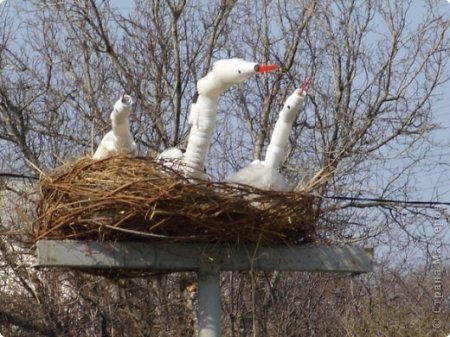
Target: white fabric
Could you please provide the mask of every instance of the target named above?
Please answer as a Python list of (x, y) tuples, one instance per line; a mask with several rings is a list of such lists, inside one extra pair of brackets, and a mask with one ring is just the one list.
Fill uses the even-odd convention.
[(299, 95), (297, 90), (289, 96), (284, 104), (282, 109), (279, 114), (279, 119), (288, 123), (292, 124), (296, 119), (303, 105), (304, 97)]
[(93, 159), (100, 160), (115, 155), (123, 154), (124, 155), (135, 155), (137, 147), (130, 130), (129, 119), (128, 119), (131, 112), (132, 101), (130, 96), (124, 96), (124, 103), (121, 98), (115, 103), (114, 108), (110, 116), (112, 123), (112, 130), (107, 133), (103, 138), (96, 151), (93, 156)]
[(249, 62), (239, 59), (218, 60), (214, 65), (212, 70), (206, 76), (199, 80), (197, 84), (198, 98), (191, 108), (188, 121), (191, 126), (186, 152), (183, 160), (187, 168), (187, 175), (198, 175), (198, 172), (203, 172), (207, 156), (212, 139), (213, 130), (216, 124), (218, 104), (218, 99), (220, 95), (232, 85), (243, 81), (255, 73), (255, 67), (258, 63)]
[(184, 154), (182, 150), (178, 148), (173, 147), (165, 150), (156, 157), (157, 162), (158, 161), (171, 160), (182, 160)]
[(196, 103), (192, 103), (190, 110), (190, 112), (188, 118), (188, 122), (191, 127), (193, 126), (197, 126), (198, 128), (198, 112)]
[(239, 183), (266, 190), (283, 191), (292, 191), (294, 187), (285, 182), (284, 178), (278, 171), (282, 161), (293, 123), (297, 117), (302, 107), (304, 96), (299, 96), (297, 89), (293, 94), (289, 96), (284, 104), (274, 128), (272, 135), (271, 140), (266, 152), (265, 160), (261, 162), (258, 159), (225, 180), (232, 183)]
[(284, 104), (274, 128), (265, 158), (265, 162), (270, 166), (276, 168), (280, 167), (292, 128), (292, 124), (296, 119), (303, 105), (304, 97), (299, 95), (297, 90), (289, 96)]
[(284, 148), (287, 144), (289, 139), (290, 133), (292, 127), (292, 123), (289, 123), (282, 120), (278, 119), (272, 132), (271, 141), (270, 139), (270, 144), (284, 149)]
[(197, 102), (195, 104), (194, 115), (195, 113), (195, 121), (192, 125), (190, 130), (186, 152), (184, 156), (184, 162), (190, 167), (201, 172), (204, 170), (204, 166), (211, 142), (213, 130), (216, 124), (217, 106), (217, 98), (210, 98), (199, 95)]
[(268, 147), (266, 152), (266, 156), (264, 162), (267, 165), (275, 169), (279, 169), (281, 163), (285, 153), (285, 149), (271, 143)]
[(250, 62), (236, 58), (220, 60), (214, 63), (212, 71), (210, 72), (204, 77), (198, 81), (197, 88), (199, 95), (210, 97), (218, 97), (231, 86), (242, 82), (249, 78), (251, 75), (255, 74), (255, 67), (258, 63)]
[(156, 161), (168, 168), (172, 169), (181, 174), (187, 177), (195, 179), (209, 180), (208, 175), (204, 171), (200, 171), (191, 167), (187, 166), (184, 160), (185, 153), (181, 149), (177, 148), (170, 148), (165, 150), (160, 154), (156, 157)]
[(232, 176), (226, 179), (226, 182), (243, 184), (258, 188), (265, 190), (282, 191), (290, 191), (294, 188), (286, 183), (282, 175), (276, 170), (269, 166), (265, 163), (258, 160), (255, 160), (249, 165), (245, 167), (236, 173)]

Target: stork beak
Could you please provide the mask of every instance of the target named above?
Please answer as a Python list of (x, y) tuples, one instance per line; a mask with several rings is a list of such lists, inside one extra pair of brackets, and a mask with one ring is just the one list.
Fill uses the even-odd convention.
[(274, 71), (279, 69), (279, 66), (275, 65), (265, 64), (259, 64), (255, 65), (255, 72), (260, 73), (264, 73)]
[(301, 87), (297, 91), (300, 96), (303, 96), (304, 94), (308, 89), (312, 81), (313, 77), (312, 73), (311, 75), (309, 75), (307, 79), (302, 83)]

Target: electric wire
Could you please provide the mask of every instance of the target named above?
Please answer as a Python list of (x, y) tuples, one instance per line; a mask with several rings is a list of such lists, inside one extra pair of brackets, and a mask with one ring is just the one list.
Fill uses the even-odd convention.
[[(319, 196), (320, 198), (325, 199), (329, 199), (354, 202), (367, 202), (385, 204), (408, 205), (423, 206), (427, 206), (431, 207), (436, 206), (450, 206), (450, 201), (437, 201), (411, 200), (404, 200), (394, 199), (380, 198), (358, 197), (351, 197), (332, 195), (328, 196)], [(0, 177), (15, 178), (22, 179), (39, 180), (39, 178), (35, 176), (31, 176), (27, 175), (10, 173), (0, 173)]]

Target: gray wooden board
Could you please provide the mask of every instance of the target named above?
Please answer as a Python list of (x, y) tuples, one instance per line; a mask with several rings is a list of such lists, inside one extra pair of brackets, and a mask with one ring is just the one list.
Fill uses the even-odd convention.
[(359, 246), (336, 246), (314, 245), (288, 246), (244, 246), (192, 244), (176, 244), (141, 242), (110, 242), (42, 240), (37, 242), (37, 266), (48, 267), (89, 268), (98, 268), (145, 269), (159, 271), (197, 271), (208, 266), (215, 269), (224, 270), (265, 270), (333, 272), (368, 272), (372, 270), (373, 251)]

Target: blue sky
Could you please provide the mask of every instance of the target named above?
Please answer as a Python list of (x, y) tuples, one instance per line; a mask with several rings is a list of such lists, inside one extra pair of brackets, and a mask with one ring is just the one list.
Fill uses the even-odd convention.
[[(438, 128), (432, 134), (433, 139), (444, 146), (442, 148), (436, 147), (432, 154), (435, 159), (441, 159), (443, 164), (441, 167), (437, 167), (433, 170), (429, 172), (424, 172), (418, 175), (418, 188), (422, 191), (423, 199), (428, 199), (434, 197), (438, 194), (441, 201), (450, 201), (450, 83), (448, 80), (436, 93), (436, 100), (434, 106), (434, 120)], [(450, 3), (443, 0), (440, 7), (442, 14), (448, 20), (450, 20)], [(420, 15), (420, 1), (415, 1), (412, 7), (414, 15)], [(450, 77), (450, 70), (447, 66), (445, 77)]]

